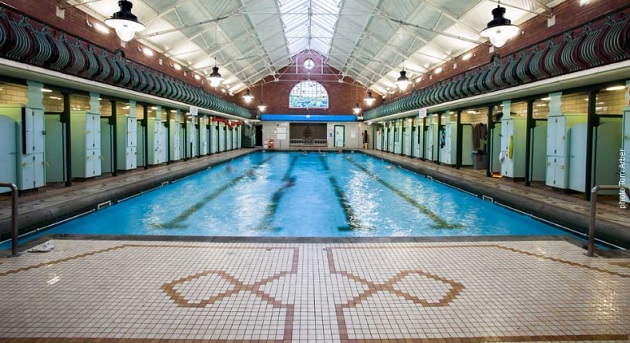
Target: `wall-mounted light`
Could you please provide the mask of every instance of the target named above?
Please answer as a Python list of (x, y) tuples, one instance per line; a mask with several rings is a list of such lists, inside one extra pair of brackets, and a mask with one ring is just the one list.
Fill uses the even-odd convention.
[(615, 91), (622, 90), (626, 89), (626, 86), (622, 85), (618, 85), (616, 86), (612, 86), (605, 89), (607, 91)]
[(434, 74), (440, 74), (443, 70), (443, 68), (441, 67), (439, 67), (434, 70)]
[(376, 100), (372, 95), (372, 92), (368, 90), (367, 95), (364, 99), (364, 100), (368, 106), (372, 106)]
[(146, 47), (142, 49), (143, 54), (149, 57), (152, 57), (154, 54), (152, 50), (148, 48), (146, 48)]
[(200, 76), (198, 74), (194, 74), (194, 78), (197, 80), (200, 80)]
[(183, 68), (178, 64), (176, 63), (173, 63), (173, 68), (179, 71), (180, 70)]
[(357, 115), (361, 112), (361, 108), (360, 108), (358, 103), (359, 102), (355, 103), (355, 107), (353, 108), (353, 112), (356, 116)]
[(134, 4), (127, 0), (121, 0), (117, 2), (121, 11), (116, 12), (109, 18), (105, 20), (105, 24), (116, 30), (118, 36), (122, 41), (127, 42), (134, 38), (136, 32), (140, 32), (144, 30), (145, 26), (137, 20), (136, 16), (132, 14), (131, 10)]
[(466, 61), (472, 58), (473, 57), (473, 53), (472, 52), (468, 52), (470, 53), (467, 53), (462, 56), (462, 60), (465, 61)]
[(44, 88), (42, 88), (41, 91), (45, 93), (49, 93), (53, 91), (52, 90)]
[(518, 27), (514, 25), (512, 25), (510, 20), (505, 18), (504, 16), (506, 9), (500, 6), (500, 2), (499, 0), (497, 8), (492, 10), (493, 19), (488, 23), (486, 28), (480, 32), (480, 36), (489, 38), (489, 39), (494, 46), (498, 48), (502, 47), (506, 43), (508, 39), (515, 37), (520, 31)]
[(110, 32), (108, 28), (104, 25), (100, 23), (96, 22), (91, 26), (95, 29), (95, 30), (103, 34), (109, 34)]

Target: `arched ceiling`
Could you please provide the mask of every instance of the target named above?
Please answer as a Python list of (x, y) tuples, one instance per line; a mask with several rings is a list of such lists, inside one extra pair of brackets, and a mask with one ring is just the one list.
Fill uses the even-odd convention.
[[(315, 51), (327, 58), (326, 63), (349, 77), (381, 94), (394, 87), (394, 83), (404, 65), (410, 79), (416, 79), (427, 71), (481, 44), (488, 44), (478, 34), (492, 18), (491, 11), (497, 4), (497, 0), (226, 0), (132, 0), (133, 12), (146, 27), (145, 31), (135, 36), (140, 42), (154, 48), (161, 55), (175, 60), (190, 70), (207, 76), (216, 63), (225, 78), (226, 88), (235, 93), (290, 64), (294, 55), (305, 50)], [(500, 3), (507, 9), (506, 17), (517, 25), (537, 15), (551, 15), (552, 8), (566, 0), (505, 0)], [(68, 4), (73, 5), (98, 18), (105, 19), (118, 10), (117, 0), (68, 0)]]

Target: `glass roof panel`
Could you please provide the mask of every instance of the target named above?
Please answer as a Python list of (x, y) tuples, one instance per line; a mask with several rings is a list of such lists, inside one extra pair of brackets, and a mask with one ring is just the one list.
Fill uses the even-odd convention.
[(279, 6), (284, 29), (285, 36), (290, 43), (289, 49), (292, 56), (304, 50), (309, 50), (314, 49), (323, 54), (327, 54), (330, 49), (331, 43), (335, 28), (339, 19), (340, 7), (340, 0), (285, 0)]

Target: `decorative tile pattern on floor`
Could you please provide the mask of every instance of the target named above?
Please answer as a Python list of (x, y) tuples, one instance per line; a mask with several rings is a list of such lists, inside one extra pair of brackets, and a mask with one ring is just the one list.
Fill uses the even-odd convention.
[(628, 342), (630, 329), (630, 272), (625, 261), (585, 257), (582, 249), (563, 241), (543, 241), (446, 243), (298, 244), (87, 241), (56, 240), (53, 252), (6, 259), (0, 265), (0, 342), (350, 342), (420, 342), (443, 343), (490, 342)]

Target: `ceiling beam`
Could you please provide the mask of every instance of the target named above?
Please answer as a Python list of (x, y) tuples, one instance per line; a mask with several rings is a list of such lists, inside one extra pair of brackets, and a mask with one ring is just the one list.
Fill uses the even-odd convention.
[(223, 16), (213, 19), (211, 19), (191, 24), (189, 24), (161, 31), (145, 34), (140, 36), (140, 38), (148, 38), (157, 36), (173, 32), (179, 31), (183, 29), (189, 28), (214, 22), (216, 22), (227, 19), (232, 15), (226, 15), (228, 16)]
[(491, 44), (486, 42), (475, 40), (460, 36), (444, 32), (431, 28), (427, 28), (414, 24), (403, 21), (392, 17), (386, 14), (382, 14), (381, 17), (383, 18), (399, 24), (416, 28), (422, 30), (434, 33), (437, 35), (440, 35), (478, 45), (486, 45), (491, 46)]
[(449, 19), (457, 23), (466, 28), (476, 35), (478, 36), (478, 34), (477, 30), (454, 15), (448, 11), (439, 8), (431, 2), (428, 0), (423, 0), (424, 3)]
[[(546, 6), (543, 5), (542, 7), (545, 11), (541, 13), (525, 8), (518, 6), (512, 5), (505, 3), (505, 2), (501, 4), (500, 0), (485, 0), (487, 1), (495, 3), (500, 4), (505, 7), (513, 8), (516, 9), (530, 13), (537, 15), (541, 15), (550, 18), (554, 15), (551, 14), (551, 9)], [(542, 5), (543, 4), (535, 0), (531, 0), (533, 1), (540, 5)]]
[(149, 20), (144, 23), (146, 27), (147, 26), (158, 19), (159, 19), (172, 12), (175, 11), (180, 7), (191, 1), (189, 0), (185, 0), (173, 6), (166, 10), (158, 11), (156, 11), (157, 15), (153, 17)]

